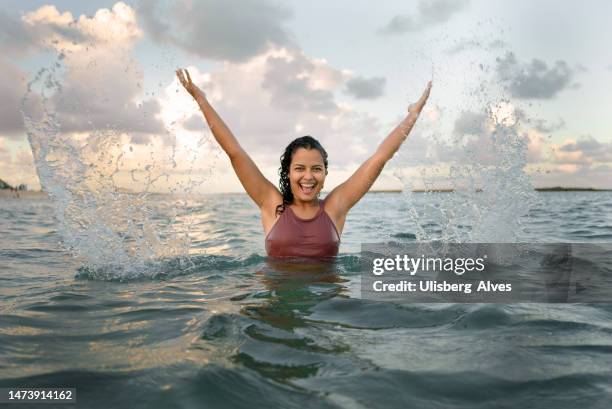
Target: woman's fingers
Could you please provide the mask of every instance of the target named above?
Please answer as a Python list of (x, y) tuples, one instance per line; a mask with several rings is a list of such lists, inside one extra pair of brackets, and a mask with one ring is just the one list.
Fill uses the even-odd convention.
[(427, 100), (429, 96), (432, 85), (432, 83), (433, 82), (429, 81), (427, 86), (422, 95), (419, 101), (419, 105), (424, 105)]
[(205, 96), (204, 92), (202, 91), (193, 83), (188, 70), (184, 69), (178, 69), (175, 71), (179, 80), (183, 86), (188, 92), (190, 94), (195, 98), (199, 96)]
[(187, 89), (189, 89), (189, 84), (185, 78), (185, 75), (182, 69), (177, 69), (176, 72), (178, 78), (182, 85)]
[(184, 77), (183, 79), (182, 72), (178, 68), (175, 72), (177, 76), (177, 77), (181, 83), (182, 84), (184, 85)]
[(433, 82), (429, 81), (427, 86), (422, 95), (415, 105), (416, 105), (415, 109), (419, 111), (417, 112), (420, 112), (426, 103), (429, 97), (431, 88), (432, 87), (432, 83)]
[(432, 83), (433, 82), (429, 81), (426, 88), (423, 93), (419, 99), (416, 103), (412, 104), (407, 108), (410, 113), (414, 113), (418, 115), (422, 110), (429, 97), (431, 88), (432, 87)]

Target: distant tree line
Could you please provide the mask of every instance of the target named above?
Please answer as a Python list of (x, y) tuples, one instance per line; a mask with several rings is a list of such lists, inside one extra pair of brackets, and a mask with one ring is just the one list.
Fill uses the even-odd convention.
[(0, 189), (5, 189), (13, 191), (26, 191), (27, 189), (27, 185), (25, 184), (21, 184), (16, 187), (14, 187), (7, 183), (1, 179), (0, 180)]

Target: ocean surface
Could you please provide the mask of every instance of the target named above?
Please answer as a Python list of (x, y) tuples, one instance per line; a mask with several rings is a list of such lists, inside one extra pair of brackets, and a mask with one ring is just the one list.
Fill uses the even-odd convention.
[[(122, 271), (90, 269), (63, 247), (51, 200), (45, 197), (29, 199), (0, 198), (0, 387), (76, 387), (78, 408), (576, 408), (612, 408), (612, 304), (401, 304), (360, 299), (359, 251), (362, 242), (414, 241), (418, 237), (400, 193), (369, 193), (351, 212), (347, 221), (337, 262), (329, 268), (296, 264), (281, 268), (266, 261), (258, 212), (245, 195), (213, 195), (187, 200), (191, 220), (189, 257), (169, 258), (151, 274), (129, 275)], [(521, 241), (612, 243), (612, 192), (540, 192), (522, 223)], [(150, 198), (158, 220), (171, 213), (173, 198), (158, 196)], [(447, 193), (414, 196), (434, 204), (446, 197)], [(17, 404), (14, 408), (62, 406)]]

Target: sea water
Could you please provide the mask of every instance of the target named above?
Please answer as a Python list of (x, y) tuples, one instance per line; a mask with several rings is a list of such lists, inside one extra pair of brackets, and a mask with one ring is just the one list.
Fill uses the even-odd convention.
[[(200, 217), (192, 226), (191, 264), (170, 260), (150, 274), (126, 278), (121, 271), (101, 277), (60, 245), (62, 228), (54, 217), (54, 204), (48, 197), (0, 200), (0, 387), (77, 387), (78, 407), (353, 407), (505, 407), (606, 408), (612, 396), (612, 308), (606, 304), (410, 304), (360, 299), (358, 251), (362, 242), (415, 241), (416, 229), (402, 217), (407, 206), (400, 193), (368, 193), (349, 214), (336, 266), (325, 271), (297, 267), (289, 273), (267, 264), (257, 209), (244, 194), (208, 195), (189, 199), (187, 209)], [(540, 242), (612, 242), (612, 192), (538, 192), (533, 208), (523, 218), (526, 240)], [(152, 195), (149, 204), (154, 217), (172, 217), (173, 196)], [(414, 200), (435, 203), (450, 193), (414, 194)]]

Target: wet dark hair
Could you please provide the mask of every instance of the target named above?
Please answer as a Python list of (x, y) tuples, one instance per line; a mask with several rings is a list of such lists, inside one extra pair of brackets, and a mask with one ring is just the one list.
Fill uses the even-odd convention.
[(292, 160), (293, 155), (300, 147), (308, 150), (315, 149), (319, 151), (323, 159), (326, 175), (328, 166), (327, 153), (320, 143), (314, 138), (307, 135), (295, 139), (287, 146), (280, 158), (281, 165), (279, 169), (279, 174), (280, 178), (279, 183), (279, 188), (283, 198), (283, 203), (278, 205), (276, 208), (276, 214), (282, 214), (284, 211), (286, 206), (292, 203), (294, 198), (291, 190), (289, 176), (290, 165)]

